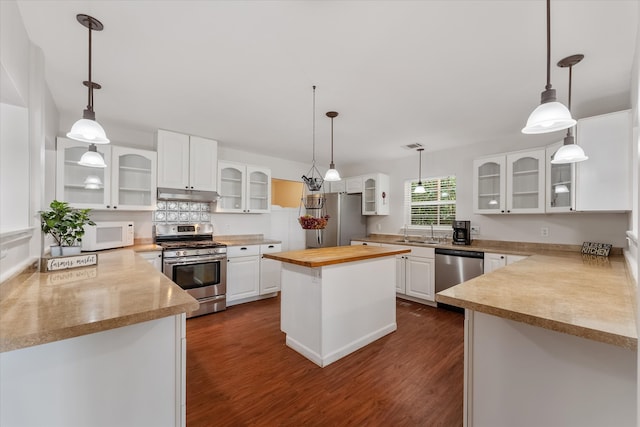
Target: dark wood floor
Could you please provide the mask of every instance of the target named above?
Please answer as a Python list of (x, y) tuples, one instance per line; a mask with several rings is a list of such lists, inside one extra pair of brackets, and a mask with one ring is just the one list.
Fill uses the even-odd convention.
[(319, 367), (285, 345), (285, 336), (280, 330), (278, 297), (267, 300), (231, 307), (226, 311), (187, 320), (187, 427), (209, 426), (461, 426), (463, 394), (463, 315), (397, 299), (397, 318), (398, 330), (324, 368)]

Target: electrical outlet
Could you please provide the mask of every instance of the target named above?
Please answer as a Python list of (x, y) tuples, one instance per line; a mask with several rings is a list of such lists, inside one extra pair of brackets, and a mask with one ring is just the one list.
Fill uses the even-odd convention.
[(540, 229), (540, 233), (542, 237), (548, 237), (549, 235), (549, 228), (547, 227), (541, 227)]
[(471, 228), (471, 234), (474, 235), (479, 235), (480, 233), (480, 226), (476, 225), (472, 225)]
[(381, 231), (381, 225), (379, 222), (377, 225), (377, 230), (380, 231)]

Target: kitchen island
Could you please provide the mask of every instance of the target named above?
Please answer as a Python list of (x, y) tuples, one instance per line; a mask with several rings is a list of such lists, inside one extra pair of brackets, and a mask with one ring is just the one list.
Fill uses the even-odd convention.
[(281, 329), (286, 335), (286, 344), (321, 367), (325, 366), (396, 330), (395, 293), (395, 255), (407, 253), (411, 250), (361, 246), (341, 246), (336, 247), (302, 250), (263, 255), (268, 258), (282, 262), (281, 315)]
[(98, 253), (98, 264), (94, 266), (46, 273), (31, 270), (2, 283), (0, 287), (0, 417), (0, 425), (83, 425), (102, 426), (125, 425), (185, 425), (185, 313), (198, 308), (198, 302), (130, 249)]
[(532, 254), (526, 259), (445, 290), (436, 295), (436, 301), (465, 308), (465, 426), (636, 426), (637, 393), (636, 388), (637, 366), (636, 288), (622, 256), (598, 257), (576, 253)]

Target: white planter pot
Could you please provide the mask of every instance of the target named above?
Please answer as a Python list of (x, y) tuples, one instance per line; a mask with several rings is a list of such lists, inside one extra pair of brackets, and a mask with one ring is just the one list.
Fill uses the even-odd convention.
[(50, 248), (50, 255), (53, 257), (60, 256), (62, 255), (61, 246), (57, 245), (51, 245)]
[(63, 256), (72, 255), (77, 255), (81, 253), (81, 247), (79, 246), (63, 246), (61, 247)]

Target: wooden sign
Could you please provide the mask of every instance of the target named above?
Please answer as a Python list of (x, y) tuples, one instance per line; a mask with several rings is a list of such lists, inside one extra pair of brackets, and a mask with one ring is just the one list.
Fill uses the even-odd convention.
[(48, 257), (42, 258), (41, 267), (41, 272), (48, 272), (96, 265), (98, 257), (96, 253), (88, 253), (90, 254), (85, 254), (69, 256), (53, 257)]

